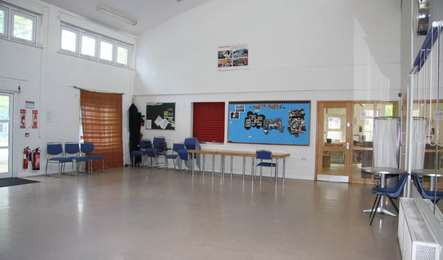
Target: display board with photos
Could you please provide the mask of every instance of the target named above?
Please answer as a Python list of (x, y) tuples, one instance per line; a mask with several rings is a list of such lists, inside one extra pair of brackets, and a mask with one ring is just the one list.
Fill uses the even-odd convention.
[(253, 101), (251, 102), (229, 102), (228, 125), (228, 142), (235, 143), (272, 144), (279, 145), (309, 145), (310, 140), (311, 114), (311, 101)]

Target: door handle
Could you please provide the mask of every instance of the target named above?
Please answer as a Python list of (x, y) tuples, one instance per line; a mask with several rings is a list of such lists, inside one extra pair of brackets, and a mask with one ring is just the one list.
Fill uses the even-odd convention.
[(346, 142), (346, 150), (349, 150), (350, 148), (350, 143), (348, 142)]

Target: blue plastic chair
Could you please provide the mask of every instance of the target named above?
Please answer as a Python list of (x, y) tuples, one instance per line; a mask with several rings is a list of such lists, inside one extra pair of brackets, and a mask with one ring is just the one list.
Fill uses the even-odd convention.
[(166, 154), (166, 158), (169, 160), (167, 161), (171, 160), (173, 161), (174, 169), (176, 169), (176, 161), (179, 157), (178, 151), (179, 152), (181, 150), (185, 150), (185, 146), (184, 144), (176, 143), (174, 145), (173, 143), (172, 153), (168, 154)]
[(428, 199), (432, 201), (435, 204), (439, 202), (443, 197), (443, 192), (439, 191), (436, 191), (434, 195), (434, 191), (428, 190), (425, 189), (423, 183), (422, 178), (421, 178), (415, 174), (414, 175), (413, 173), (412, 178), (418, 191), (424, 199)]
[(382, 188), (378, 186), (374, 190), (376, 197), (372, 206), (370, 214), (370, 223), (368, 224), (372, 225), (373, 221), (374, 218), (377, 212), (377, 210), (380, 204), (382, 196), (388, 197), (388, 198), (397, 212), (398, 212), (398, 208), (394, 200), (400, 197), (403, 191), (405, 184), (406, 184), (408, 175), (406, 174), (401, 174), (397, 182), (394, 186)]
[(200, 149), (200, 144), (197, 138), (191, 137), (190, 138), (186, 138), (184, 142), (185, 147), (189, 150), (193, 150)]
[[(256, 166), (256, 167), (260, 167), (260, 182), (262, 178), (262, 171), (263, 167), (270, 168), (272, 169), (273, 167), (275, 170), (275, 177), (277, 177), (278, 171), (277, 173), (277, 168), (276, 163), (273, 162), (272, 153), (271, 151), (263, 150), (258, 150), (260, 151), (256, 151), (256, 160), (259, 160), (259, 162)], [(271, 174), (272, 176), (272, 172), (271, 170)]]
[(59, 175), (61, 175), (64, 169), (65, 162), (66, 163), (71, 162), (72, 164), (72, 158), (65, 157), (63, 151), (63, 147), (61, 143), (48, 143), (47, 146), (47, 158), (46, 162), (45, 175), (48, 175), (48, 167), (49, 163), (57, 163), (59, 168)]
[(155, 156), (154, 157), (157, 161), (157, 166), (159, 166), (159, 162), (158, 159), (161, 155), (162, 156), (165, 158), (164, 164), (167, 165), (167, 160), (166, 156), (167, 152), (167, 143), (165, 138), (163, 137), (154, 137), (152, 144), (154, 150), (152, 154), (151, 152), (151, 156)]
[(91, 167), (89, 167), (89, 168), (92, 174), (92, 162), (95, 161), (101, 161), (102, 163), (102, 171), (104, 171), (105, 165), (105, 157), (102, 155), (93, 155), (90, 153), (94, 152), (95, 148), (93, 143), (91, 142), (85, 142), (80, 145), (80, 152), (84, 154), (81, 158), (87, 162), (89, 162)]

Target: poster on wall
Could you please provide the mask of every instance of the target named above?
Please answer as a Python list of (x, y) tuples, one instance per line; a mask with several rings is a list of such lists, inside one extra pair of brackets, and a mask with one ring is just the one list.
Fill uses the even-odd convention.
[(32, 110), (32, 127), (33, 129), (37, 129), (38, 127), (38, 110)]
[(311, 120), (310, 101), (259, 101), (255, 102), (229, 102), (228, 125), (228, 142), (235, 143), (272, 144), (279, 145), (295, 145), (308, 146), (310, 141), (310, 124)]
[(148, 103), (146, 107), (146, 119), (145, 128), (149, 130), (149, 129), (160, 130), (175, 130), (175, 103)]
[(20, 109), (20, 128), (25, 129), (26, 127), (26, 109)]
[(248, 53), (249, 53), (247, 45), (238, 45), (234, 46), (223, 46), (218, 48), (218, 70), (227, 70), (239, 68), (246, 68), (249, 64), (249, 60)]

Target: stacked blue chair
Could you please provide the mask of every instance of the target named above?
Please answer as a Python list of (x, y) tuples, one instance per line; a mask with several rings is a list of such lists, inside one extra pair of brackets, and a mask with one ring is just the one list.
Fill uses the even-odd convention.
[(177, 163), (176, 162), (179, 157), (179, 152), (183, 150), (186, 150), (184, 144), (175, 143), (174, 145), (173, 143), (172, 153), (167, 154), (166, 157), (168, 160), (172, 160), (173, 161), (174, 169), (178, 168), (176, 167)]
[(377, 210), (381, 201), (382, 196), (387, 197), (388, 197), (393, 206), (398, 213), (398, 208), (394, 200), (400, 197), (403, 191), (405, 184), (406, 184), (408, 175), (406, 174), (402, 174), (404, 175), (400, 175), (400, 177), (397, 182), (394, 186), (382, 188), (379, 186), (374, 189), (375, 194), (376, 192), (376, 197), (369, 216), (370, 220), (370, 225), (372, 225), (373, 221), (374, 218), (377, 212)]
[(91, 154), (95, 151), (94, 144), (91, 142), (85, 142), (80, 145), (80, 149), (81, 151), (84, 155), (82, 156), (82, 160), (85, 160), (90, 163), (90, 167), (89, 168), (92, 172), (92, 162), (95, 161), (101, 161), (102, 163), (102, 171), (104, 171), (105, 163), (105, 157), (102, 155), (95, 155)]
[(48, 143), (47, 146), (47, 159), (46, 164), (45, 175), (47, 175), (48, 167), (49, 163), (54, 163), (58, 164), (59, 170), (59, 175), (63, 173), (65, 163), (73, 163), (73, 159), (68, 157), (65, 157), (63, 151), (63, 147), (61, 143)]
[(263, 167), (270, 168), (272, 169), (273, 167), (275, 170), (275, 177), (277, 177), (277, 170), (276, 163), (273, 162), (272, 153), (271, 151), (263, 150), (258, 150), (260, 151), (256, 151), (256, 160), (260, 161), (259, 162), (256, 166), (256, 167), (260, 167), (260, 182), (262, 178), (262, 171)]
[(167, 143), (165, 138), (163, 137), (154, 137), (153, 142), (153, 148), (154, 150), (152, 155), (157, 159), (157, 165), (159, 165), (158, 159), (161, 155), (162, 156), (165, 158), (165, 163), (167, 166), (167, 156), (166, 158), (167, 150)]
[(424, 199), (428, 199), (432, 201), (435, 204), (439, 202), (443, 197), (443, 192), (439, 191), (435, 191), (427, 190), (425, 189), (423, 183), (422, 178), (414, 174), (413, 173), (412, 177), (416, 187), (418, 191)]
[[(191, 138), (186, 138), (184, 142), (185, 148), (188, 150), (200, 150), (201, 148), (200, 144), (197, 138), (193, 137), (189, 137)], [(190, 162), (193, 165), (195, 159), (197, 162), (197, 166), (200, 167), (199, 164), (199, 157), (195, 154)], [(189, 166), (192, 167), (194, 167), (193, 166)]]
[[(74, 162), (77, 164), (78, 160), (79, 162), (80, 154), (80, 148), (79, 143), (71, 142), (69, 142), (64, 144), (65, 157), (71, 159), (72, 166), (72, 170), (74, 170)], [(77, 165), (76, 164), (76, 168), (77, 174), (78, 172), (78, 165)]]

